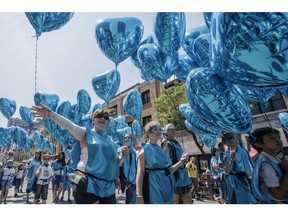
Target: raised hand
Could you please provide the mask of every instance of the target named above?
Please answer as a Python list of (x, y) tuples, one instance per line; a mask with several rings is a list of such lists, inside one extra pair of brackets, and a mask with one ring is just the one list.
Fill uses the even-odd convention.
[(31, 113), (35, 115), (35, 117), (45, 118), (49, 118), (50, 116), (51, 109), (48, 107), (42, 104), (39, 106), (33, 106), (30, 108), (33, 112)]

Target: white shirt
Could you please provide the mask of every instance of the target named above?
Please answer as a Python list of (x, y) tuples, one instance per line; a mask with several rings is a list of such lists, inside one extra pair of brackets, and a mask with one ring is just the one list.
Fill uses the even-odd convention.
[(49, 183), (49, 181), (53, 174), (53, 173), (52, 169), (50, 165), (46, 166), (44, 166), (40, 165), (37, 171), (38, 172), (40, 168), (41, 170), (41, 172), (38, 178), (37, 183), (37, 184), (42, 185), (50, 184)]
[(88, 157), (88, 150), (87, 146), (82, 149), (81, 150), (80, 160), (77, 165), (77, 169), (81, 171), (85, 172), (85, 168), (87, 163)]
[(12, 179), (12, 178), (15, 173), (15, 169), (14, 168), (10, 168), (6, 167), (5, 166), (2, 178), (2, 180), (8, 180), (8, 181)]
[(22, 169), (23, 170), (19, 170), (17, 175), (16, 178), (18, 179), (22, 179), (23, 178), (24, 170)]

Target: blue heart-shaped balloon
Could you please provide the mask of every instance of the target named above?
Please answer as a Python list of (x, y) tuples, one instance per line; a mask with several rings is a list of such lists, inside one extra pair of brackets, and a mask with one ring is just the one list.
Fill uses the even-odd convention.
[(24, 144), (23, 148), (26, 153), (30, 151), (34, 144), (34, 140), (28, 135), (26, 135)]
[(283, 112), (278, 114), (278, 118), (280, 122), (282, 127), (287, 131), (288, 131), (288, 114), (287, 112)]
[(252, 114), (248, 103), (240, 89), (236, 85), (226, 82), (216, 75), (214, 71), (210, 68), (196, 68), (189, 73), (186, 82), (187, 93), (190, 106), (196, 111), (203, 120), (217, 127), (222, 130), (225, 130), (237, 133), (249, 133), (252, 128)]
[(144, 29), (142, 22), (139, 19), (131, 17), (125, 17), (123, 18), (113, 18), (103, 19), (98, 22), (96, 26), (95, 33), (95, 37), (98, 45), (100, 49), (105, 55), (107, 57), (117, 65), (126, 59), (137, 50), (142, 38)]
[(12, 117), (16, 110), (16, 102), (15, 100), (11, 100), (6, 98), (0, 98), (0, 110), (1, 112), (8, 120)]
[(48, 94), (40, 92), (36, 92), (34, 96), (34, 102), (36, 106), (40, 106), (40, 104), (43, 104), (47, 106), (53, 110), (55, 112), (58, 105), (59, 101), (60, 100), (58, 95), (54, 94)]
[(10, 143), (14, 133), (15, 129), (15, 128), (13, 125), (12, 127), (4, 128), (5, 127), (0, 127), (0, 146), (4, 148), (6, 148)]
[(43, 141), (44, 137), (42, 135), (39, 131), (35, 131), (34, 135), (34, 139), (36, 142), (38, 149), (43, 150)]
[(121, 115), (118, 116), (114, 119), (116, 123), (116, 127), (117, 129), (121, 129), (127, 127), (128, 125), (126, 121), (126, 120), (125, 116)]
[(174, 56), (174, 55), (180, 48), (184, 39), (186, 28), (186, 22), (185, 13), (183, 12), (158, 12), (156, 15), (154, 25), (154, 31), (156, 42), (154, 42), (158, 45), (162, 52), (169, 56)]
[(54, 154), (55, 150), (54, 151), (54, 146), (51, 142), (49, 145), (48, 152), (49, 150), (50, 154)]
[(190, 71), (195, 68), (198, 67), (196, 62), (191, 59), (188, 55), (183, 55), (179, 57), (178, 68), (179, 69), (175, 70), (174, 75), (176, 75), (181, 81), (185, 83), (186, 81), (186, 79)]
[(96, 95), (102, 99), (108, 104), (109, 104), (110, 100), (114, 97), (117, 92), (120, 85), (120, 74), (118, 70), (113, 69), (102, 74), (95, 76), (92, 80), (92, 86)]
[(169, 56), (167, 55), (162, 52), (159, 48), (159, 47), (154, 44), (143, 44), (138, 50), (138, 56), (141, 66), (146, 72), (147, 73), (154, 78), (162, 82), (167, 82), (167, 81), (174, 73), (178, 68), (178, 62), (179, 58), (178, 53), (173, 54), (175, 55)]
[(193, 59), (194, 54), (193, 51), (193, 45), (196, 38), (203, 34), (209, 33), (208, 27), (204, 25), (202, 26), (201, 26), (187, 30), (187, 32), (185, 34), (184, 40), (182, 46), (185, 52)]
[(193, 110), (189, 104), (182, 104), (179, 106), (179, 110), (182, 115), (188, 120), (190, 124), (194, 126), (196, 129), (204, 134), (210, 135), (214, 135), (214, 136), (218, 135), (222, 135), (222, 131), (218, 128), (206, 122), (200, 118), (195, 110)]
[(68, 118), (73, 122), (77, 124), (79, 124), (82, 118), (82, 114), (79, 109), (77, 102), (75, 105), (74, 103), (71, 107), (71, 111), (70, 114)]
[(23, 148), (24, 144), (25, 146), (26, 140), (26, 136), (29, 136), (28, 132), (24, 130), (24, 129), (17, 126), (14, 131), (12, 139), (13, 139), (13, 140), (16, 144), (17, 148)]
[(93, 126), (92, 125), (92, 116), (91, 115), (87, 115), (83, 117), (82, 118), (79, 124), (79, 125), (83, 127), (90, 128), (90, 130)]
[(36, 31), (36, 35), (37, 39), (41, 34), (43, 32), (48, 32), (60, 29), (63, 26), (71, 19), (74, 14), (75, 13), (65, 12), (27, 12), (25, 13), (30, 23), (35, 30)]
[(138, 120), (134, 120), (132, 123), (131, 129), (132, 127), (132, 132), (139, 140), (142, 136), (142, 128), (140, 122)]
[(195, 39), (193, 45), (193, 55), (192, 59), (195, 61), (199, 68), (200, 67), (210, 67), (209, 51), (210, 45), (210, 34), (206, 33), (208, 34), (202, 34)]
[(287, 57), (288, 51), (288, 45), (286, 37), (288, 30), (288, 16), (284, 13), (213, 13), (211, 24), (211, 44), (210, 61), (213, 68), (221, 78), (229, 82), (239, 85), (262, 88), (273, 88), (288, 85), (288, 61)]
[(109, 117), (109, 121), (108, 124), (105, 129), (105, 133), (113, 137), (116, 132), (116, 121), (111, 117)]
[(288, 97), (288, 86), (284, 86), (284, 87), (277, 89), (286, 97)]
[(137, 119), (140, 119), (142, 113), (143, 105), (141, 96), (140, 92), (134, 89), (133, 89), (129, 91), (123, 102), (123, 106), (125, 111), (131, 116)]
[(72, 107), (70, 102), (68, 101), (64, 101), (62, 102), (61, 102), (57, 108), (57, 113), (63, 116), (64, 117), (69, 118), (70, 114), (71, 116), (71, 111)]
[(211, 12), (203, 12), (203, 16), (205, 21), (205, 23), (208, 29), (210, 29), (211, 23), (211, 18), (213, 13)]
[(79, 107), (80, 112), (83, 114), (85, 114), (90, 110), (91, 106), (91, 98), (89, 94), (86, 90), (82, 89), (78, 91), (77, 98), (77, 103)]
[(34, 114), (32, 114), (30, 109), (28, 107), (24, 106), (20, 106), (19, 111), (21, 119), (29, 126), (33, 121), (35, 117)]
[(102, 109), (103, 108), (102, 105), (103, 104), (97, 103), (93, 106), (92, 111), (92, 115), (94, 113), (96, 109)]

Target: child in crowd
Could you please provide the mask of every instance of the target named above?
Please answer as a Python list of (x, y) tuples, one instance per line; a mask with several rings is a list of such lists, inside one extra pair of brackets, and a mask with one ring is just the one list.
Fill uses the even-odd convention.
[(46, 204), (46, 202), (48, 194), (48, 189), (51, 177), (52, 177), (53, 173), (51, 166), (49, 165), (50, 157), (47, 153), (43, 157), (43, 164), (40, 165), (36, 173), (37, 181), (35, 196), (34, 201), (34, 203), (35, 205), (40, 198), (41, 195), (42, 203), (42, 204)]
[(13, 166), (13, 161), (12, 159), (8, 159), (5, 166), (4, 167), (0, 169), (1, 172), (3, 172), (2, 177), (2, 189), (0, 199), (0, 203), (1, 205), (3, 200), (5, 205), (6, 203), (7, 205), (6, 199), (9, 192), (9, 188), (12, 186), (12, 182), (13, 178), (15, 175), (15, 170)]
[(256, 198), (261, 202), (266, 203), (288, 203), (288, 161), (279, 157), (278, 153), (282, 151), (283, 147), (283, 143), (280, 139), (280, 132), (276, 129), (268, 127), (260, 128), (253, 131), (251, 136), (248, 138), (255, 141), (251, 143), (252, 147), (257, 150), (260, 155), (256, 161), (253, 175), (252, 188)]
[(18, 166), (17, 170), (16, 168), (15, 177), (15, 190), (14, 197), (17, 197), (18, 195), (19, 188), (22, 182), (22, 180), (25, 174), (24, 166), (23, 163), (20, 163)]

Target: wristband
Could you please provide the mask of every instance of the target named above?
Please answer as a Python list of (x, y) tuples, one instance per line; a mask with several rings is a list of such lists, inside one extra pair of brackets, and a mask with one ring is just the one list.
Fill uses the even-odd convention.
[(136, 197), (143, 198), (143, 195), (136, 195)]

